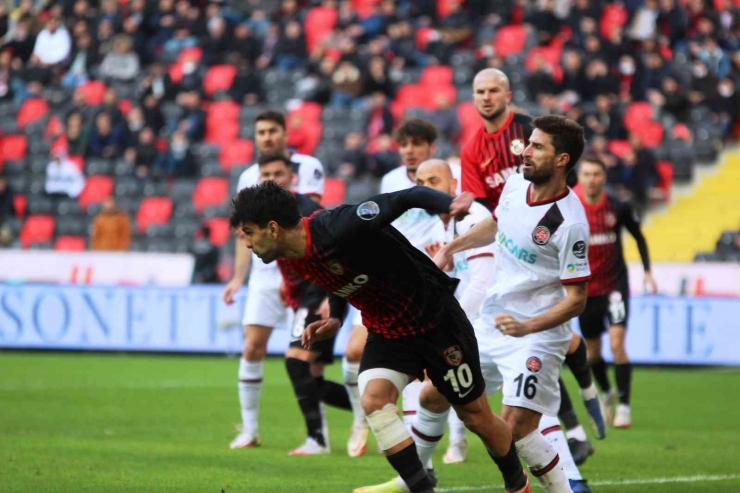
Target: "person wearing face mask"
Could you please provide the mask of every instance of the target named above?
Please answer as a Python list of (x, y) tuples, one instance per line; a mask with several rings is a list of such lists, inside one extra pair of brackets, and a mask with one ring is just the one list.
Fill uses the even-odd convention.
[(153, 166), (153, 172), (158, 175), (167, 177), (174, 176), (188, 176), (193, 174), (194, 164), (193, 157), (189, 149), (189, 142), (183, 130), (178, 130), (172, 136), (169, 148), (166, 153), (160, 153)]
[(706, 100), (706, 96), (712, 94), (715, 89), (717, 82), (715, 76), (711, 74), (706, 64), (700, 60), (695, 60), (692, 66), (692, 76), (690, 88), (690, 92), (688, 94), (689, 101), (694, 105), (701, 104)]
[(712, 112), (715, 123), (719, 125), (722, 130), (723, 136), (726, 136), (733, 124), (738, 121), (738, 117), (740, 114), (740, 92), (737, 91), (735, 83), (731, 78), (724, 78), (717, 84), (717, 93), (709, 99), (709, 107)]

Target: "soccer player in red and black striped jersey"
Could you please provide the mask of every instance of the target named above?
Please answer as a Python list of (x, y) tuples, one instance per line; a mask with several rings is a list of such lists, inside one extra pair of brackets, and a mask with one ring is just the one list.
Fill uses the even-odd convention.
[(474, 137), (464, 145), (461, 152), (462, 190), (470, 192), (491, 211), (495, 210), (506, 179), (513, 173), (518, 173), (523, 160), (522, 153), (527, 146), (532, 132), (531, 117), (514, 113), (509, 106), (512, 96), (508, 77), (502, 71), (495, 69), (485, 69), (476, 75), (473, 82), (474, 103), (482, 121), (482, 125)]
[(508, 491), (529, 492), (529, 482), (522, 469), (507, 424), (493, 414), (486, 398), (474, 330), (453, 294), (458, 282), (438, 269), (428, 257), (415, 248), (389, 224), (408, 209), (421, 208), (462, 218), (474, 199), (469, 193), (456, 198), (424, 187), (417, 187), (394, 193), (376, 195), (360, 205), (344, 205), (330, 211), (323, 210), (302, 218), (295, 196), (269, 181), (260, 185), (242, 190), (233, 201), (230, 225), (243, 232), (246, 246), (267, 264), (281, 257), (287, 260), (296, 273), (330, 293), (330, 318), (310, 324), (303, 332), (303, 342), (308, 347), (337, 333), (347, 301), (360, 310), (369, 333), (362, 359), (359, 382), (368, 422), (390, 463), (413, 492), (434, 492), (433, 485), (420, 461), (413, 440), (397, 413), (396, 402), (403, 388), (413, 379), (423, 379), (425, 374), (454, 407), (468, 427), (483, 439), (502, 473)]
[[(647, 292), (656, 293), (657, 287), (650, 271), (650, 262), (647, 244), (640, 228), (639, 218), (631, 206), (608, 195), (604, 189), (606, 181), (606, 169), (603, 163), (595, 158), (588, 158), (581, 161), (578, 177), (580, 186), (577, 192), (586, 212), (590, 230), (589, 262), (592, 270), (592, 279), (589, 285), (586, 309), (579, 318), (581, 330), (586, 340), (593, 373), (605, 396), (606, 419), (619, 428), (629, 428), (631, 424), (630, 393), (632, 368), (625, 350), (625, 337), (628, 317), (629, 299), (628, 271), (623, 256), (621, 241), (622, 228), (626, 228), (636, 240), (645, 273), (644, 283)], [(613, 411), (616, 396), (609, 382), (605, 364), (601, 354), (601, 336), (608, 327), (610, 341), (614, 359), (619, 404), (615, 416)]]

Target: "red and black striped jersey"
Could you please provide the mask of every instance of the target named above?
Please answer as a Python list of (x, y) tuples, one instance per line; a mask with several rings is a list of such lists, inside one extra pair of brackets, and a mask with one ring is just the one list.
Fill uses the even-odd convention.
[(505, 182), (512, 173), (519, 173), (519, 169), (523, 161), (522, 154), (529, 142), (529, 138), (532, 132), (531, 117), (511, 112), (505, 124), (497, 131), (493, 133), (488, 133), (483, 125), (472, 139), (463, 146), (461, 153), (462, 183), (462, 190), (471, 192), (479, 199), (485, 199), (487, 207), (492, 211), (496, 208)]
[(650, 261), (646, 241), (641, 231), (639, 218), (632, 206), (605, 193), (596, 204), (592, 204), (587, 201), (581, 187), (576, 187), (575, 191), (582, 203), (588, 220), (590, 233), (590, 245), (588, 254), (592, 275), (588, 288), (588, 297), (605, 295), (617, 290), (627, 274), (627, 269), (623, 254), (621, 239), (622, 227), (626, 228), (636, 240), (643, 264), (646, 271), (650, 270)]
[(307, 237), (305, 258), (287, 260), (294, 271), (301, 277), (346, 300), (362, 312), (363, 324), (371, 331), (390, 339), (415, 337), (435, 328), (434, 323), (445, 305), (442, 300), (456, 303), (453, 294), (458, 282), (439, 270), (429, 258), (414, 247), (390, 224), (408, 209), (421, 208), (437, 212), (448, 212), (452, 197), (424, 187), (415, 187), (399, 192), (378, 195), (359, 205), (343, 205), (330, 211), (320, 210), (304, 220)]

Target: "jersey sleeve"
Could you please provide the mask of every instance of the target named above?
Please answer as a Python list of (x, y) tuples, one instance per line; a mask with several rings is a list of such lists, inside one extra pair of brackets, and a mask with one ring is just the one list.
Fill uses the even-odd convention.
[(297, 191), (302, 194), (323, 196), (325, 183), (325, 175), (322, 163), (317, 158), (306, 159), (300, 164), (299, 171), (299, 182), (297, 187)]
[(463, 147), (461, 154), (461, 171), (462, 191), (467, 191), (472, 193), (477, 198), (486, 199), (486, 193), (482, 177), (480, 173), (480, 163), (477, 163), (472, 153), (472, 145), (469, 143)]
[(556, 244), (558, 251), (560, 278), (562, 284), (568, 284), (589, 281), (591, 274), (588, 258), (589, 230), (588, 225), (580, 222), (571, 225), (566, 229), (557, 237)]
[[(483, 206), (477, 203), (474, 203), (470, 210), (470, 214), (461, 221), (456, 223), (456, 236), (461, 236), (465, 234), (478, 223), (488, 218), (489, 214), (488, 210)], [(470, 260), (483, 257), (494, 257), (495, 243), (491, 244), (478, 248), (469, 249), (465, 253), (466, 260), (470, 261)]]
[(380, 187), (380, 194), (384, 194), (392, 192), (392, 171), (384, 175), (381, 180)]
[(650, 272), (650, 260), (647, 243), (641, 229), (640, 219), (637, 213), (633, 207), (627, 203), (620, 203), (618, 211), (618, 220), (630, 233), (634, 238), (637, 244), (638, 249), (645, 272)]
[(238, 181), (237, 188), (237, 193), (242, 190), (249, 187), (254, 186), (258, 184), (258, 169), (254, 163), (240, 174)]

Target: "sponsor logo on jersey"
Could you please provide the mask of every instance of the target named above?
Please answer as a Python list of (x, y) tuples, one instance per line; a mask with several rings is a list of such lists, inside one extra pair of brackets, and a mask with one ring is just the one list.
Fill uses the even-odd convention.
[(542, 368), (542, 362), (538, 357), (532, 356), (527, 359), (526, 364), (527, 369), (532, 373), (538, 373)]
[(612, 227), (616, 224), (617, 220), (615, 215), (613, 213), (609, 212), (605, 214), (605, 222), (607, 226)]
[(334, 274), (341, 275), (344, 273), (344, 269), (342, 265), (337, 261), (332, 259), (328, 261), (326, 265), (327, 265), (328, 269), (334, 273)]
[(522, 154), (524, 152), (525, 146), (524, 142), (520, 139), (515, 139), (517, 140), (513, 140), (510, 146), (510, 149), (512, 153), (518, 156)]
[(496, 188), (504, 185), (507, 179), (514, 174), (518, 174), (518, 167), (513, 167), (511, 168), (505, 168), (501, 171), (495, 172), (491, 176), (487, 176), (485, 179), (486, 184), (491, 188)]
[(597, 233), (590, 236), (590, 244), (593, 246), (606, 245), (615, 243), (617, 240), (617, 234), (613, 232), (606, 233)]
[(581, 272), (586, 272), (588, 269), (588, 263), (586, 262), (575, 262), (577, 263), (572, 263), (567, 265), (566, 268), (569, 273), (572, 273), (576, 271)]
[(547, 244), (550, 238), (551, 234), (549, 229), (545, 226), (538, 226), (533, 230), (532, 237), (533, 241), (537, 244), (542, 246)]
[(364, 220), (371, 220), (375, 218), (380, 212), (379, 206), (376, 202), (372, 201), (368, 201), (359, 205), (357, 209), (357, 216)]
[(463, 361), (463, 354), (461, 348), (457, 345), (453, 345), (444, 350), (443, 355), (449, 366), (458, 367)]
[(497, 234), (497, 240), (499, 245), (520, 261), (530, 264), (536, 264), (537, 254), (520, 247), (514, 240), (507, 238), (505, 234), (501, 230)]
[(493, 160), (493, 158), (490, 158), (484, 161), (479, 165), (481, 170), (484, 170)]
[(586, 259), (586, 242), (579, 240), (573, 244), (572, 250), (573, 254), (576, 258), (582, 259)]
[(568, 264), (566, 268), (569, 273), (573, 273), (575, 270), (575, 265), (573, 264)]
[(351, 282), (334, 292), (334, 294), (343, 298), (346, 298), (356, 292), (360, 289), (369, 281), (369, 276), (361, 274), (354, 278)]

